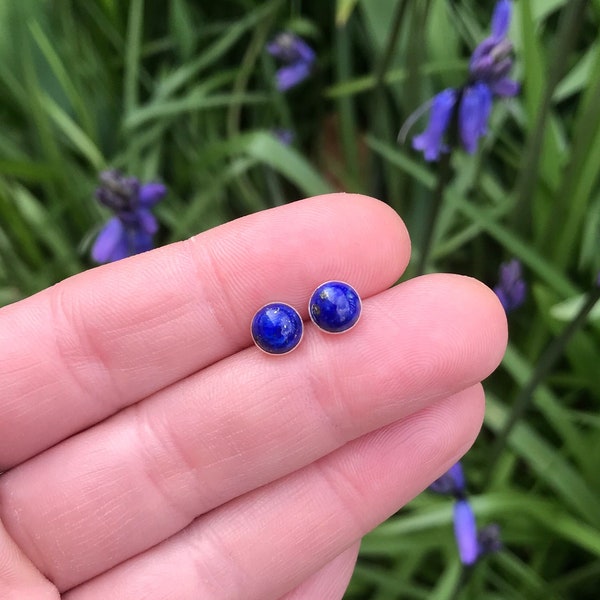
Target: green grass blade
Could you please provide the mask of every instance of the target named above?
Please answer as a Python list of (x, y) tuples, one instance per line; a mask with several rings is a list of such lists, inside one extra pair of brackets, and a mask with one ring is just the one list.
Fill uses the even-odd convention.
[(123, 101), (124, 111), (126, 115), (130, 114), (136, 107), (138, 103), (138, 88), (142, 39), (144, 8), (144, 0), (131, 0), (129, 6), (129, 12), (125, 51), (124, 97)]

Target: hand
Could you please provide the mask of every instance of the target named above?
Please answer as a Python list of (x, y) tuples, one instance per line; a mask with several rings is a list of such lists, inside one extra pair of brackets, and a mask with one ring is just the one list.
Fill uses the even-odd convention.
[[(298, 202), (234, 221), (183, 242), (86, 272), (0, 311), (0, 472), (0, 514), (0, 597), (6, 600), (63, 600), (341, 599), (352, 571), (360, 538), (400, 508), (446, 470), (470, 447), (480, 428), (485, 403), (480, 383), (500, 362), (507, 338), (504, 313), (493, 292), (473, 279), (454, 275), (427, 275), (388, 289), (400, 276), (410, 257), (409, 239), (403, 223), (387, 205), (363, 196), (336, 194)], [(349, 281), (363, 297), (363, 315), (356, 328), (343, 335), (325, 335), (308, 322), (302, 343), (291, 355), (267, 356), (251, 345), (249, 326), (254, 312), (268, 301), (286, 301), (299, 309), (306, 320), (308, 296), (317, 285), (331, 278)]]

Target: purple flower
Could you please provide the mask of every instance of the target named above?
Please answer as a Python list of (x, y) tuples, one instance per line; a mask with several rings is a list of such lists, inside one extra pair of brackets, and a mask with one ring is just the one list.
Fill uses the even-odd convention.
[(470, 62), (469, 69), (472, 80), (486, 83), (494, 95), (501, 96), (515, 96), (520, 86), (507, 76), (512, 68), (512, 57), (513, 45), (507, 37), (512, 11), (512, 2), (508, 0), (499, 0), (496, 4), (492, 18), (492, 35), (481, 42), (473, 52)]
[(471, 507), (467, 500), (463, 499), (456, 502), (454, 506), (453, 516), (454, 520), (454, 531), (459, 553), (460, 560), (463, 564), (468, 566), (474, 564), (479, 556), (479, 544), (475, 516)]
[(460, 499), (455, 503), (453, 512), (454, 528), (455, 537), (461, 562), (467, 566), (471, 566), (475, 564), (479, 558), (487, 554), (499, 551), (502, 547), (500, 536), (500, 527), (496, 524), (487, 525), (478, 532), (474, 513), (469, 502), (465, 499)]
[(522, 277), (522, 267), (520, 261), (514, 259), (500, 265), (499, 274), (499, 281), (494, 290), (507, 314), (519, 307), (524, 303), (527, 291), (527, 286)]
[(477, 82), (472, 85), (465, 88), (463, 92), (459, 110), (459, 127), (460, 137), (464, 147), (467, 152), (472, 154), (476, 151), (479, 138), (487, 133), (487, 126), (492, 107), (492, 94), (489, 87), (485, 83)]
[(284, 32), (277, 35), (271, 42), (267, 44), (267, 51), (274, 57), (284, 64), (276, 72), (277, 84), (278, 91), (285, 91), (299, 84), (310, 75), (316, 56), (313, 50), (300, 37), (288, 32)]
[(115, 216), (109, 220), (100, 232), (94, 243), (91, 253), (94, 261), (98, 263), (109, 263), (153, 248), (153, 236), (158, 228), (158, 223), (149, 209), (162, 199), (166, 193), (166, 188), (162, 183), (154, 182), (141, 185), (137, 178), (126, 176), (116, 170), (108, 170), (100, 174), (100, 185), (96, 191), (96, 198), (103, 204), (115, 212)]
[(440, 153), (449, 151), (448, 144), (444, 143), (444, 137), (453, 121), (456, 120), (460, 141), (467, 152), (473, 154), (477, 149), (479, 138), (486, 134), (494, 97), (512, 97), (518, 93), (519, 85), (508, 77), (513, 64), (512, 55), (513, 46), (507, 36), (512, 10), (512, 2), (508, 0), (499, 0), (496, 4), (492, 19), (492, 34), (478, 45), (473, 52), (469, 66), (469, 82), (458, 90), (449, 88), (435, 96), (431, 104), (429, 123), (424, 133), (413, 138), (413, 147), (423, 152), (427, 161), (438, 160)]
[(457, 497), (462, 497), (466, 490), (466, 483), (462, 467), (459, 461), (449, 469), (449, 470), (436, 480), (429, 486), (429, 490), (440, 494), (453, 495)]
[(413, 147), (417, 150), (423, 151), (426, 161), (436, 161), (441, 151), (447, 151), (447, 147), (443, 142), (443, 138), (451, 119), (457, 99), (457, 92), (452, 89), (446, 89), (435, 96), (432, 101), (431, 106), (431, 114), (428, 126), (424, 132), (413, 139)]
[(277, 128), (272, 130), (272, 134), (278, 141), (284, 145), (291, 145), (295, 139), (295, 135), (293, 131), (283, 128)]
[(492, 523), (479, 530), (478, 535), (479, 554), (480, 556), (500, 551), (503, 547), (501, 539), (501, 533), (499, 524)]

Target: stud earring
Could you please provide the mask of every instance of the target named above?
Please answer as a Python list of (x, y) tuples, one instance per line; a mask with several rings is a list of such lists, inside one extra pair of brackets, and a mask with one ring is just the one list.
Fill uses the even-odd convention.
[(357, 324), (362, 310), (362, 303), (359, 295), (351, 285), (340, 281), (327, 281), (316, 288), (310, 298), (309, 305), (309, 315), (314, 324), (324, 332), (336, 334), (348, 331)]
[(300, 314), (290, 305), (279, 302), (273, 302), (261, 307), (255, 314), (251, 323), (251, 334), (254, 342), (258, 348), (268, 354), (281, 355), (289, 353), (297, 347), (303, 337), (304, 325)]

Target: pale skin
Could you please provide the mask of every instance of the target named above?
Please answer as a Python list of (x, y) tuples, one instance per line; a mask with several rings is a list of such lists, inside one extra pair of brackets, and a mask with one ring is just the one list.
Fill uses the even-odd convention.
[[(0, 310), (0, 472), (0, 598), (7, 600), (197, 600), (310, 600), (342, 599), (353, 569), (361, 537), (417, 495), (467, 451), (481, 427), (485, 403), (481, 383), (501, 361), (507, 338), (505, 315), (493, 292), (476, 280), (456, 275), (429, 275), (394, 286), (410, 259), (410, 240), (401, 219), (386, 204), (358, 195), (335, 194), (301, 201), (240, 219), (180, 243), (82, 273), (34, 296)], [(293, 353), (278, 357), (267, 356), (253, 347), (248, 327), (255, 310), (269, 301), (285, 301), (298, 308), (306, 321), (308, 296), (317, 285), (332, 278), (350, 282), (363, 297), (363, 318), (345, 335), (327, 336), (307, 322), (303, 341)]]

